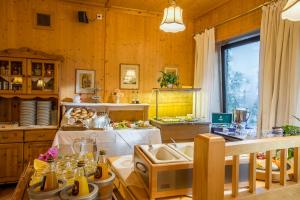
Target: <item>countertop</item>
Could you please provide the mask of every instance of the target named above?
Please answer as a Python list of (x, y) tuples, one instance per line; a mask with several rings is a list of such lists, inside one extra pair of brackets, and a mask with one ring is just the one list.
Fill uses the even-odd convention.
[(152, 123), (162, 125), (170, 126), (175, 125), (208, 125), (211, 123), (209, 122), (199, 120), (197, 121), (192, 121), (188, 122), (190, 121), (174, 122), (163, 122), (158, 120), (152, 119), (151, 118), (150, 123)]
[(36, 125), (32, 126), (20, 126), (12, 127), (14, 126), (2, 127), (0, 125), (0, 131), (8, 131), (23, 130), (29, 130), (44, 129), (58, 129), (58, 126), (54, 125), (56, 126), (45, 126)]

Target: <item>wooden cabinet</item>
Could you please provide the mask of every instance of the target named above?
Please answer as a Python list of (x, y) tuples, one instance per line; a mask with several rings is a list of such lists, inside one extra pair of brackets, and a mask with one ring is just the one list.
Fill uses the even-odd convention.
[(57, 129), (32, 129), (30, 130), (18, 130), (0, 131), (0, 183), (7, 183), (14, 182), (18, 181), (20, 176), (23, 169), (29, 162), (33, 163), (33, 160), (38, 157), (41, 153), (45, 153), (52, 145), (53, 140), (55, 136)]
[(34, 159), (38, 158), (38, 157), (41, 153), (45, 153), (52, 145), (52, 141), (47, 141), (43, 142), (28, 142), (24, 143), (24, 161), (23, 166), (25, 167), (28, 163), (29, 162), (33, 163)]
[(1, 158), (0, 167), (0, 182), (16, 182), (19, 178), (22, 172), (23, 168), (23, 143), (11, 143), (9, 144), (0, 144), (0, 160)]
[(45, 95), (57, 97), (59, 93), (58, 84), (59, 86), (59, 78), (60, 66), (63, 61), (63, 57), (58, 55), (51, 55), (44, 52), (38, 51), (33, 50), (28, 48), (22, 48), (18, 49), (8, 49), (0, 51), (0, 92), (1, 96), (12, 94), (27, 95)]
[(57, 130), (55, 129), (52, 129), (48, 130), (28, 130), (24, 131), (24, 166), (26, 166), (28, 162), (32, 163), (34, 159), (39, 157), (38, 156), (42, 153), (44, 153), (52, 146), (52, 142), (55, 136)]

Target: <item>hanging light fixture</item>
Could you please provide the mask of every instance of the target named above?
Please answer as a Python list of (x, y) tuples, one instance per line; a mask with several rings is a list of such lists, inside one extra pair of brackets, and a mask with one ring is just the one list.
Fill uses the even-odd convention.
[(178, 6), (176, 4), (175, 0), (172, 0), (171, 5), (168, 7), (164, 9), (164, 14), (163, 19), (160, 26), (160, 29), (166, 32), (170, 32), (174, 33), (178, 32), (183, 31), (185, 30), (185, 26), (183, 22), (183, 19), (182, 14), (183, 10)]
[(300, 0), (288, 0), (288, 1), (283, 10), (282, 15), (282, 19), (287, 19), (291, 21), (300, 21)]

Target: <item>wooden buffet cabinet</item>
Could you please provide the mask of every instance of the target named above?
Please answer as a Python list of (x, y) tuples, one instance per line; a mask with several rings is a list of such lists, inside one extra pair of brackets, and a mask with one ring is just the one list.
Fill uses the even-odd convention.
[(46, 152), (51, 146), (55, 135), (57, 130), (56, 128), (46, 127), (41, 129), (19, 129), (19, 128), (8, 130), (0, 130), (0, 156), (1, 160), (0, 165), (0, 183), (4, 183), (17, 182), (24, 168), (28, 162), (32, 163), (34, 159), (38, 157), (40, 153)]
[[(19, 49), (8, 49), (0, 51), (0, 140), (0, 184), (4, 183), (17, 182), (24, 167), (29, 162), (33, 162), (34, 159), (38, 157), (40, 153), (46, 152), (52, 144), (59, 122), (59, 85), (61, 64), (64, 60), (62, 56), (56, 55), (51, 55), (44, 52), (34, 50), (27, 48), (21, 48)], [(4, 125), (14, 122), (20, 122), (20, 101), (27, 100), (46, 100), (52, 102), (51, 113), (51, 125), (47, 126), (40, 126), (28, 127)]]

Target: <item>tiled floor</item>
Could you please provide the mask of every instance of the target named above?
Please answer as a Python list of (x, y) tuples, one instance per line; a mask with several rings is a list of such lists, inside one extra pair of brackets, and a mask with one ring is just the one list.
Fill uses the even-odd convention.
[(16, 186), (16, 184), (9, 184), (7, 185), (0, 185), (0, 200), (9, 200), (11, 196), (12, 195), (14, 190)]

